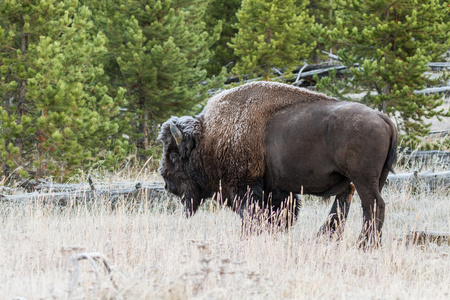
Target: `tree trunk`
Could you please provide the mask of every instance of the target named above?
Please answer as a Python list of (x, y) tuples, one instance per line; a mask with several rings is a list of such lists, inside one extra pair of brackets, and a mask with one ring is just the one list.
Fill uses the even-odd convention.
[(148, 127), (149, 116), (149, 112), (148, 108), (145, 107), (144, 110), (143, 130), (144, 132), (144, 150), (147, 151), (149, 147)]
[[(26, 92), (26, 80), (23, 80), (19, 82), (19, 97), (17, 105), (17, 118), (16, 123), (19, 124), (21, 123), (21, 119), (24, 113), (24, 107)], [(26, 54), (27, 46), (27, 33), (25, 33), (22, 28), (21, 45), (21, 51), (23, 56), (27, 55)], [(23, 146), (23, 142), (21, 138), (20, 137), (16, 139), (16, 145), (19, 149), (19, 153), (17, 158), (19, 163), (20, 164), (22, 160)]]
[[(387, 96), (391, 93), (390, 92), (391, 89), (389, 84), (386, 84), (383, 90), (383, 94), (386, 96)], [(384, 99), (381, 104), (381, 110), (385, 115), (386, 113), (387, 103)]]
[[(268, 63), (267, 61), (266, 63), (266, 70), (265, 74), (266, 76), (265, 81), (270, 81), (270, 74), (271, 68)], [(268, 30), (268, 34), (267, 38), (266, 43), (269, 44), (271, 43), (272, 33), (271, 29)]]
[[(37, 147), (37, 154), (36, 152), (37, 158), (38, 166), (36, 170), (36, 178), (43, 178), (46, 174), (46, 165), (45, 150), (43, 149), (43, 145), (45, 141), (45, 138), (42, 131), (39, 128), (36, 133), (38, 142)], [(41, 116), (44, 117), (46, 115), (44, 110), (41, 111)]]

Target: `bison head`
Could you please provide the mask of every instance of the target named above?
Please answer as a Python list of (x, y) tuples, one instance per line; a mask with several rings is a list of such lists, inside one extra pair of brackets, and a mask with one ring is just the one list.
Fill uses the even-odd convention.
[(211, 190), (208, 185), (208, 179), (203, 167), (201, 152), (202, 126), (201, 119), (197, 118), (184, 116), (180, 118), (173, 117), (163, 124), (158, 138), (163, 144), (163, 153), (159, 169), (159, 173), (163, 176), (165, 182), (166, 190), (180, 197), (185, 207), (186, 215), (189, 216), (195, 213), (201, 203), (202, 199), (211, 197)]

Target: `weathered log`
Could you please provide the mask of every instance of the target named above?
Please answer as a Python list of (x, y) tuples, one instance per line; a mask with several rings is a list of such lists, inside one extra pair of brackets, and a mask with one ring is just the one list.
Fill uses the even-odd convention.
[(444, 93), (450, 91), (450, 86), (443, 86), (439, 87), (435, 87), (427, 88), (420, 90), (415, 90), (414, 93), (419, 94), (427, 94), (440, 93)]
[[(295, 76), (295, 78), (287, 79), (283, 79), (283, 75), (280, 70), (274, 68), (274, 75), (281, 76), (276, 78), (286, 81), (284, 82), (292, 82), (292, 83), (301, 81), (300, 79), (312, 78), (314, 74), (321, 75), (326, 75), (330, 70), (337, 69), (339, 75), (342, 70), (346, 69), (346, 67), (342, 65), (307, 65), (305, 66), (297, 67), (293, 72), (293, 74), (300, 74), (300, 76)], [(227, 77), (225, 81), (225, 85), (233, 83), (237, 83), (241, 81), (241, 79), (239, 76), (233, 76), (231, 77)], [(245, 82), (250, 82), (256, 80), (262, 79), (262, 77), (248, 79), (248, 75), (243, 75), (242, 80)], [(216, 91), (212, 91), (215, 93)]]
[[(91, 202), (98, 199), (103, 199), (114, 205), (121, 199), (127, 200), (136, 199), (142, 199), (142, 197), (149, 199), (162, 196), (165, 192), (163, 184), (157, 183), (142, 184), (138, 183), (133, 188), (114, 188), (90, 190), (85, 189), (71, 190), (74, 185), (69, 185), (68, 190), (61, 192), (54, 192), (44, 193), (36, 192), (14, 195), (0, 195), (0, 201), (4, 202), (19, 203), (31, 203), (54, 204), (64, 206), (81, 204), (79, 203)], [(57, 185), (60, 187), (63, 185)]]
[(412, 173), (396, 174), (389, 174), (387, 180), (388, 184), (391, 186), (395, 186), (399, 188), (410, 188), (414, 191), (420, 189), (424, 189), (427, 191), (435, 191), (437, 190), (450, 191), (450, 171), (440, 172), (435, 173), (429, 171), (420, 173), (416, 172)]
[(133, 187), (140, 183), (143, 188), (154, 189), (164, 189), (164, 183), (160, 181), (150, 182), (145, 183), (135, 182), (110, 182), (82, 183), (68, 184), (70, 183), (63, 184), (48, 182), (40, 180), (25, 180), (18, 184), (18, 186), (22, 187), (29, 192), (34, 192), (36, 191), (49, 193), (54, 192), (66, 192), (84, 190), (114, 190)]
[[(426, 65), (429, 66), (431, 68), (450, 68), (450, 62), (430, 62)], [(340, 57), (331, 53), (324, 51), (322, 51), (322, 53), (327, 54), (330, 59), (341, 61)]]
[(450, 135), (450, 129), (445, 129), (447, 130), (439, 130), (431, 131), (426, 135), (428, 136), (435, 135), (439, 137), (445, 137)]
[(328, 52), (324, 51), (322, 51), (322, 53), (327, 54), (330, 59), (332, 59), (340, 61), (340, 58), (338, 56)]
[(450, 151), (439, 151), (435, 150), (427, 151), (414, 151), (406, 150), (399, 154), (398, 165), (417, 166), (421, 166), (421, 167), (432, 164), (436, 164), (442, 167), (450, 167)]
[[(303, 65), (305, 66), (297, 67), (293, 72), (293, 74), (297, 74), (294, 78), (286, 79), (280, 70), (273, 68), (274, 73), (272, 74), (279, 76), (276, 80), (281, 80), (287, 83), (291, 83), (297, 86), (302, 86), (307, 87), (314, 86), (315, 82), (313, 78), (314, 75), (318, 75), (319, 78), (328, 75), (331, 70), (337, 70), (337, 75), (342, 75), (346, 74), (348, 68), (343, 65)], [(415, 90), (414, 93), (419, 94), (446, 93), (450, 90), (450, 86), (446, 86), (426, 88), (422, 90)], [(242, 80), (245, 82), (249, 82), (262, 79), (261, 74), (256, 78), (248, 79), (248, 75), (243, 75), (242, 77), (236, 76), (226, 78), (225, 85), (233, 83), (237, 83)], [(429, 66), (441, 67), (448, 66), (449, 63), (441, 63), (437, 62), (435, 63), (430, 63)], [(322, 51), (328, 55), (331, 58), (335, 60), (340, 60), (338, 56)], [(212, 90), (207, 93), (213, 94), (217, 92), (216, 90)], [(359, 67), (359, 64), (356, 64), (352, 67)]]
[(450, 62), (432, 62), (428, 63), (428, 66), (432, 68), (450, 68)]
[(450, 237), (449, 233), (445, 232), (427, 231), (413, 231), (409, 233), (405, 236), (406, 243), (410, 243), (416, 245), (424, 245), (430, 243), (434, 243), (438, 245), (441, 245), (446, 244), (450, 245)]
[(316, 74), (318, 75), (320, 74), (329, 73), (330, 71), (335, 69), (339, 71), (348, 68), (342, 65), (337, 65), (339, 66), (325, 66), (322, 68), (305, 72), (302, 72), (299, 78), (304, 78), (311, 77)]

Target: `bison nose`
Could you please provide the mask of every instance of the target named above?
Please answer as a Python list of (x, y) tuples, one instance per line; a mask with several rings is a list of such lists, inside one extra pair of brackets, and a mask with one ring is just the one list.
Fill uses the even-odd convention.
[(166, 191), (168, 191), (167, 184), (166, 182), (164, 187)]

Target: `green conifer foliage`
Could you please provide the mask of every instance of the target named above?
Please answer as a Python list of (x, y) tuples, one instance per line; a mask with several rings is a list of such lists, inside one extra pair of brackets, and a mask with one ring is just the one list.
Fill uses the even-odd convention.
[(442, 104), (441, 95), (427, 95), (415, 92), (431, 85), (437, 85), (442, 79), (432, 79), (426, 74), (428, 62), (438, 60), (450, 45), (449, 34), (450, 24), (444, 20), (450, 13), (448, 5), (442, 5), (436, 0), (426, 0), (422, 1), (412, 0), (373, 0), (369, 1), (349, 0), (335, 0), (336, 26), (332, 29), (322, 28), (321, 36), (329, 45), (339, 49), (338, 54), (345, 65), (349, 66), (353, 77), (351, 83), (355, 86), (376, 91), (363, 99), (368, 104), (378, 108), (388, 114), (397, 118), (399, 128), (407, 137), (405, 141), (414, 147), (417, 136), (423, 136), (427, 131), (430, 125), (424, 123), (424, 118), (447, 115), (437, 107)]
[(101, 83), (104, 72), (102, 65), (97, 63), (99, 56), (106, 52), (104, 35), (95, 32), (88, 7), (80, 6), (76, 0), (68, 1), (43, 0), (39, 1), (22, 1), (5, 0), (0, 7), (0, 20), (2, 44), (0, 48), (1, 64), (0, 70), (1, 74), (0, 96), (3, 102), (0, 114), (0, 153), (5, 162), (3, 166), (3, 175), (7, 175), (15, 169), (33, 171), (37, 177), (51, 175), (63, 178), (100, 160), (115, 162), (127, 152), (128, 144), (116, 138), (118, 127), (112, 120), (118, 113), (119, 103), (122, 99), (124, 91), (120, 91), (115, 99), (108, 95), (108, 89)]
[(117, 61), (130, 105), (130, 110), (135, 111), (139, 118), (139, 127), (135, 131), (140, 133), (142, 140), (140, 148), (148, 150), (155, 131), (155, 126), (173, 115), (191, 113), (199, 109), (198, 105), (207, 97), (207, 91), (222, 84), (223, 76), (211, 80), (207, 80), (205, 67), (213, 53), (209, 50), (214, 42), (219, 38), (220, 25), (207, 32), (205, 26), (204, 17), (207, 1), (162, 1), (150, 0), (148, 1), (127, 1), (127, 5), (123, 7), (127, 12), (123, 43), (118, 47)]
[[(308, 4), (307, 8), (309, 9), (311, 16), (312, 14), (315, 18), (315, 22), (325, 26), (328, 27), (332, 25), (333, 15), (333, 10), (332, 5), (334, 0), (319, 0), (317, 1), (312, 1)], [(303, 0), (299, 0), (300, 2)]]
[[(334, 22), (335, 16), (333, 9), (333, 4), (332, 6), (334, 0), (320, 0), (316, 1), (311, 1), (307, 7), (309, 11), (311, 16), (315, 17), (315, 23), (323, 26), (328, 28), (332, 28)], [(333, 50), (325, 47), (323, 43), (318, 42), (315, 50), (313, 53), (313, 60), (316, 65), (320, 63), (321, 59), (325, 60), (329, 58), (322, 52), (324, 51), (328, 52)], [(317, 43), (317, 39), (315, 36), (314, 41), (315, 39)]]
[(223, 25), (219, 40), (213, 45), (212, 50), (214, 53), (207, 66), (208, 73), (212, 75), (219, 75), (223, 67), (227, 67), (227, 70), (231, 70), (231, 68), (235, 63), (237, 59), (234, 54), (233, 49), (228, 46), (228, 44), (238, 31), (234, 26), (238, 21), (236, 14), (241, 5), (241, 0), (212, 0), (207, 8), (205, 16), (205, 20), (207, 28), (213, 28), (219, 24)]
[(316, 44), (310, 37), (310, 29), (313, 24), (313, 17), (308, 16), (308, 12), (305, 8), (308, 3), (308, 1), (280, 0), (269, 1), (263, 0), (243, 0), (241, 7), (237, 15), (239, 21), (236, 25), (238, 32), (229, 45), (234, 49), (235, 55), (239, 57), (239, 61), (232, 71), (240, 75), (257, 75), (262, 73), (265, 80), (268, 80), (273, 72), (271, 68), (279, 68), (288, 73), (296, 66), (300, 63), (299, 60), (308, 56)]

